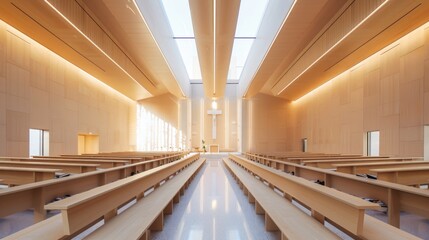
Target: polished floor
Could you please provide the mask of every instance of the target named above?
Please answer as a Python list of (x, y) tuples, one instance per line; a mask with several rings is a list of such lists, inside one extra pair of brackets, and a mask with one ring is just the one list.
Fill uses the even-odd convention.
[(194, 180), (179, 203), (174, 206), (174, 210), (172, 215), (166, 217), (164, 229), (162, 232), (153, 232), (152, 237), (153, 240), (211, 240), (217, 239), (222, 240), (263, 240), (280, 239), (280, 234), (277, 232), (266, 232), (264, 226), (264, 219), (262, 215), (256, 215), (254, 209), (254, 205), (249, 204), (246, 197), (238, 186), (235, 181), (223, 166), (220, 160), (221, 154), (205, 154), (204, 156), (207, 160), (205, 165)]

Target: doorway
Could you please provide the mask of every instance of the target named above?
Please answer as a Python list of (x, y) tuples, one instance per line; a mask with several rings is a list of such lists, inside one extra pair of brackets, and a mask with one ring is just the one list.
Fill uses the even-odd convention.
[(92, 154), (99, 153), (99, 137), (98, 135), (90, 134), (78, 134), (78, 154)]

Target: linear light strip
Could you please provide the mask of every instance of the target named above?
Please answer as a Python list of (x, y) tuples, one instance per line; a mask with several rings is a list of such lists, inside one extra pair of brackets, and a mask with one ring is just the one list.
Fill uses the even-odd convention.
[[(167, 65), (170, 71), (176, 80), (177, 81), (178, 81), (177, 78), (175, 75), (173, 70), (172, 70), (168, 61), (155, 38), (151, 30), (141, 12), (139, 7), (135, 0), (132, 1), (140, 16), (143, 21), (147, 27), (148, 30), (153, 40), (158, 48), (158, 49)], [(184, 94), (183, 90), (179, 82), (178, 82), (178, 86), (181, 92), (183, 97), (187, 97), (186, 94)]]
[[(95, 47), (112, 62), (136, 83), (140, 86), (141, 86), (139, 82), (133, 77), (124, 69), (114, 60), (105, 52), (94, 42), (87, 36), (76, 26), (64, 15), (54, 6), (47, 0), (44, 0), (47, 5), (49, 6), (56, 12), (67, 22), (77, 31), (85, 38)], [(146, 89), (145, 89), (149, 94), (150, 96), (154, 96)]]
[(103, 87), (106, 88), (106, 91), (111, 91), (111, 93), (119, 96), (125, 99), (131, 103), (135, 103), (135, 100), (132, 99), (121, 92), (113, 88), (107, 84), (101, 81), (90, 74), (73, 63), (59, 55), (55, 52), (31, 38), (27, 35), (7, 23), (0, 20), (0, 23), (4, 23), (7, 27), (7, 31), (17, 37), (22, 39), (27, 42), (29, 42), (33, 45), (39, 46), (45, 51), (47, 51), (60, 60), (63, 61), (71, 67), (79, 73), (82, 74), (93, 82), (93, 83), (98, 84)]
[(214, 53), (213, 62), (213, 96), (217, 95), (216, 94), (216, 0), (213, 0), (213, 29), (213, 55)]
[(336, 43), (323, 54), (310, 65), (296, 77), (288, 84), (281, 90), (276, 94), (277, 96), (279, 95), (287, 88), (293, 83), (306, 72), (319, 61), (331, 51), (344, 40), (351, 34), (359, 27), (364, 23), (373, 15), (379, 10), (388, 2), (391, 0), (387, 0), (379, 6), (370, 14), (365, 18), (358, 24), (353, 28)]

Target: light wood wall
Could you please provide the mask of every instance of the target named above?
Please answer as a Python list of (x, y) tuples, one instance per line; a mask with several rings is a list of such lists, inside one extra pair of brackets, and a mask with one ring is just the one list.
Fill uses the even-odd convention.
[(290, 111), (289, 102), (283, 99), (263, 94), (259, 94), (251, 98), (243, 101), (243, 151), (262, 152), (283, 152), (292, 150), (293, 136), (293, 122), (294, 117)]
[(111, 89), (56, 55), (3, 22), (0, 22), (0, 156), (28, 156), (29, 148), (29, 128), (49, 130), (50, 134), (50, 155), (67, 154), (76, 154), (78, 150), (78, 133), (91, 133), (99, 135), (99, 151), (123, 151), (131, 149), (129, 134), (130, 123), (136, 119), (129, 119), (130, 113), (135, 111), (135, 103), (122, 95)]
[(364, 134), (368, 131), (380, 130), (380, 154), (395, 156), (423, 156), (424, 144), (424, 125), (429, 125), (429, 25), (426, 24), (363, 62), (357, 66), (347, 71), (311, 93), (290, 105), (290, 111), (296, 116), (293, 121), (295, 132), (291, 135), (295, 136), (290, 144), (294, 150), (299, 150), (301, 146), (301, 138), (308, 138), (308, 150), (315, 152), (331, 152), (365, 154)]

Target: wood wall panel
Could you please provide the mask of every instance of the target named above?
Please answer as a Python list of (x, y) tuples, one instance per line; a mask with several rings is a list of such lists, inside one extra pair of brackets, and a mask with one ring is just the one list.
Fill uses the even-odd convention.
[(309, 151), (320, 152), (332, 152), (364, 154), (364, 135), (367, 131), (380, 130), (380, 151), (381, 155), (402, 156), (423, 156), (423, 126), (429, 122), (429, 35), (427, 26), (423, 26), (369, 58), (354, 68), (342, 74), (312, 93), (291, 104), (291, 110), (296, 117), (293, 121), (294, 129), (292, 144), (288, 143), (295, 150), (300, 150), (300, 145), (296, 143), (307, 136)]
[(288, 118), (289, 106), (287, 101), (264, 94), (258, 94), (251, 98), (243, 101), (245, 102), (243, 112), (244, 142), (243, 151), (264, 152), (283, 152), (291, 149), (292, 135), (288, 133), (288, 129), (290, 129)]
[(28, 156), (29, 142), (29, 128), (49, 130), (50, 136), (50, 155), (77, 154), (77, 133), (93, 133), (100, 136), (100, 151), (121, 151), (130, 150), (128, 129), (129, 123), (136, 120), (129, 118), (129, 111), (135, 110), (135, 103), (102, 84), (97, 80), (1, 21), (0, 26), (0, 70), (0, 74), (5, 74), (0, 83), (0, 155), (15, 156)]

